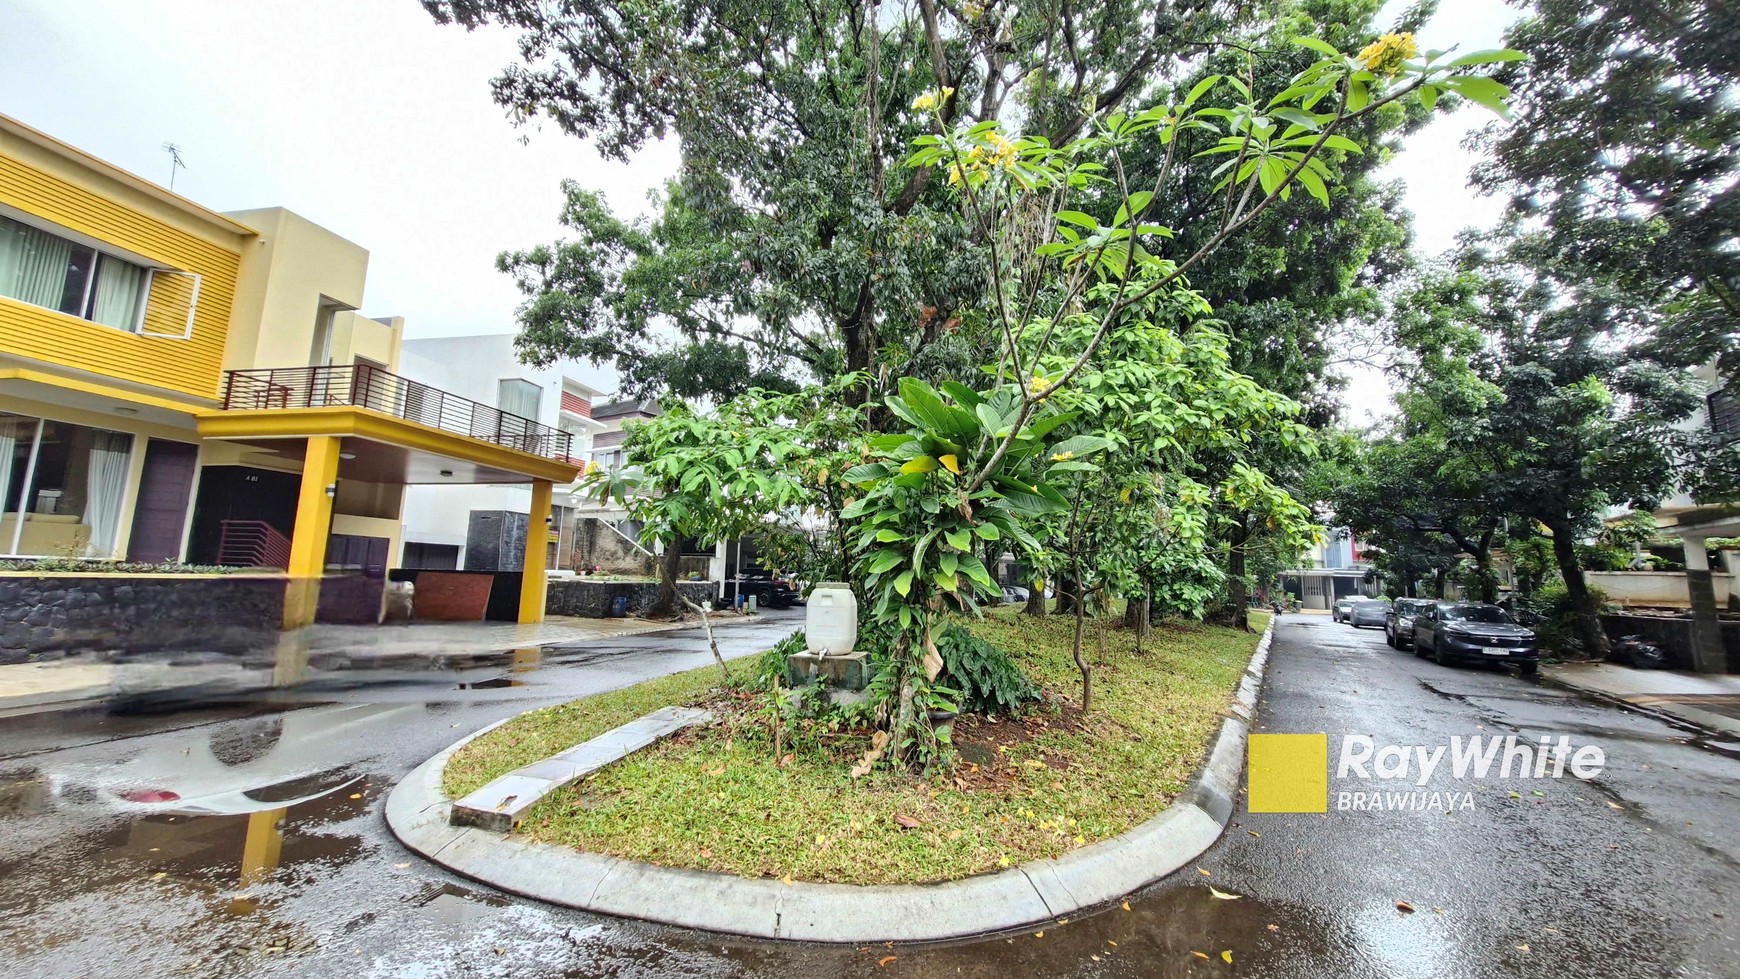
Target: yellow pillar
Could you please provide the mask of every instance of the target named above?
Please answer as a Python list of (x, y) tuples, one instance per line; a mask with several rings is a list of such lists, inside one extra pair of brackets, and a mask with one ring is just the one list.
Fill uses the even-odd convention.
[(332, 517), (333, 499), (329, 492), (336, 484), (341, 438), (334, 436), (309, 437), (298, 498), (297, 512), (291, 543), (284, 620), (284, 629), (296, 629), (313, 623), (318, 603), (320, 579), (325, 567), (325, 557)]
[(530, 516), (523, 559), (519, 619), (519, 623), (540, 623), (544, 618), (547, 586), (546, 577), (546, 557), (548, 549), (548, 523), (552, 510), (552, 483), (547, 480), (534, 480), (532, 484)]

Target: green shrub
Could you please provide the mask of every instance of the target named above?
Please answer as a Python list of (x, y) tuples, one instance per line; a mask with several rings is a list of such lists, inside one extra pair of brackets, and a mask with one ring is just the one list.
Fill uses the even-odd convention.
[[(1562, 581), (1555, 581), (1542, 587), (1520, 603), (1518, 610), (1525, 620), (1532, 619), (1531, 627), (1535, 632), (1543, 648), (1567, 656), (1576, 656), (1585, 653), (1577, 636), (1576, 616), (1572, 606), (1568, 590)], [(1590, 585), (1589, 590), (1598, 608), (1606, 604), (1606, 594), (1600, 589)]]
[(757, 661), (755, 669), (748, 682), (752, 688), (770, 690), (776, 685), (790, 686), (790, 678), (787, 671), (787, 656), (806, 651), (807, 642), (804, 630), (800, 629), (788, 635), (762, 654)]
[(936, 642), (945, 664), (945, 670), (954, 681), (952, 686), (960, 692), (960, 705), (963, 710), (981, 713), (1016, 713), (1026, 704), (1039, 699), (1039, 691), (1004, 650), (958, 626), (950, 625), (938, 635)]
[(35, 558), (0, 560), (0, 571), (54, 574), (228, 574), (251, 572), (281, 572), (281, 569), (208, 565), (197, 565), (166, 562), (161, 564), (109, 561), (71, 557)]

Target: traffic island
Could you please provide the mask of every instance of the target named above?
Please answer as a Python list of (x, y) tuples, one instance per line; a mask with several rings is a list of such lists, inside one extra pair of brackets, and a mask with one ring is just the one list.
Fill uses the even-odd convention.
[[(1214, 843), (1235, 809), (1246, 735), (1267, 660), (1268, 637), (1198, 626), (1162, 627), (1139, 657), (1114, 630), (1097, 658), (1094, 711), (1084, 716), (1071, 709), (1068, 654), (1047, 633), (1068, 634), (1067, 623), (1000, 614), (973, 628), (988, 640), (1021, 652), (1021, 664), (1049, 696), (1028, 718), (957, 724), (958, 764), (932, 779), (878, 772), (855, 780), (846, 771), (859, 746), (848, 733), (833, 747), (774, 754), (734, 718), (731, 702), (756, 695), (722, 687), (715, 667), (524, 715), (465, 740), (418, 767), (388, 798), (388, 824), (407, 846), (453, 871), (518, 895), (593, 911), (741, 935), (836, 942), (939, 940), (1011, 929), (1117, 900), (1185, 865)], [(453, 798), (655, 709), (675, 704), (714, 710), (721, 718), (640, 751), (545, 799), (508, 835), (448, 824)], [(761, 664), (739, 661), (734, 671), (744, 678)]]

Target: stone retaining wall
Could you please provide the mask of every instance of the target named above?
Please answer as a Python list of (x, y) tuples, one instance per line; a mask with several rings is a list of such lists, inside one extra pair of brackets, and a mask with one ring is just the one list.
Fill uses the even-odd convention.
[(52, 659), (75, 653), (139, 652), (161, 650), (243, 652), (271, 642), (281, 627), (286, 583), (282, 577), (247, 575), (29, 575), (0, 575), (0, 664)]
[[(580, 579), (550, 580), (545, 614), (593, 617), (608, 617), (613, 600), (620, 595), (627, 598), (627, 615), (643, 614), (656, 601), (659, 584), (655, 581), (604, 581)], [(717, 596), (717, 584), (709, 581), (679, 583), (678, 587), (691, 600), (698, 604)]]

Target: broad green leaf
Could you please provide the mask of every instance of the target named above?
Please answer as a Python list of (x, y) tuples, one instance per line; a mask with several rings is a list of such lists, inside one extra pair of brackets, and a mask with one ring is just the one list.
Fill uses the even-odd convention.
[(914, 575), (912, 571), (908, 570), (900, 574), (895, 580), (893, 584), (894, 589), (904, 598), (909, 595)]
[(841, 474), (841, 478), (847, 482), (855, 484), (859, 484), (886, 477), (890, 473), (888, 468), (885, 464), (877, 462), (864, 464), (852, 467)]
[(904, 561), (904, 555), (897, 551), (886, 549), (875, 552), (868, 565), (869, 572), (873, 574), (879, 574), (887, 571)]
[(904, 535), (892, 529), (885, 528), (877, 531), (875, 538), (877, 541), (886, 543), (902, 541), (908, 538)]
[(945, 532), (944, 536), (950, 545), (960, 551), (965, 551), (971, 549), (971, 532), (965, 528), (951, 528)]
[(934, 471), (938, 468), (938, 462), (934, 457), (927, 455), (921, 455), (903, 464), (900, 470), (902, 474), (927, 473)]
[(1343, 56), (1336, 48), (1319, 38), (1308, 36), (1299, 36), (1291, 39), (1291, 43), (1311, 49), (1332, 58), (1339, 58)]

